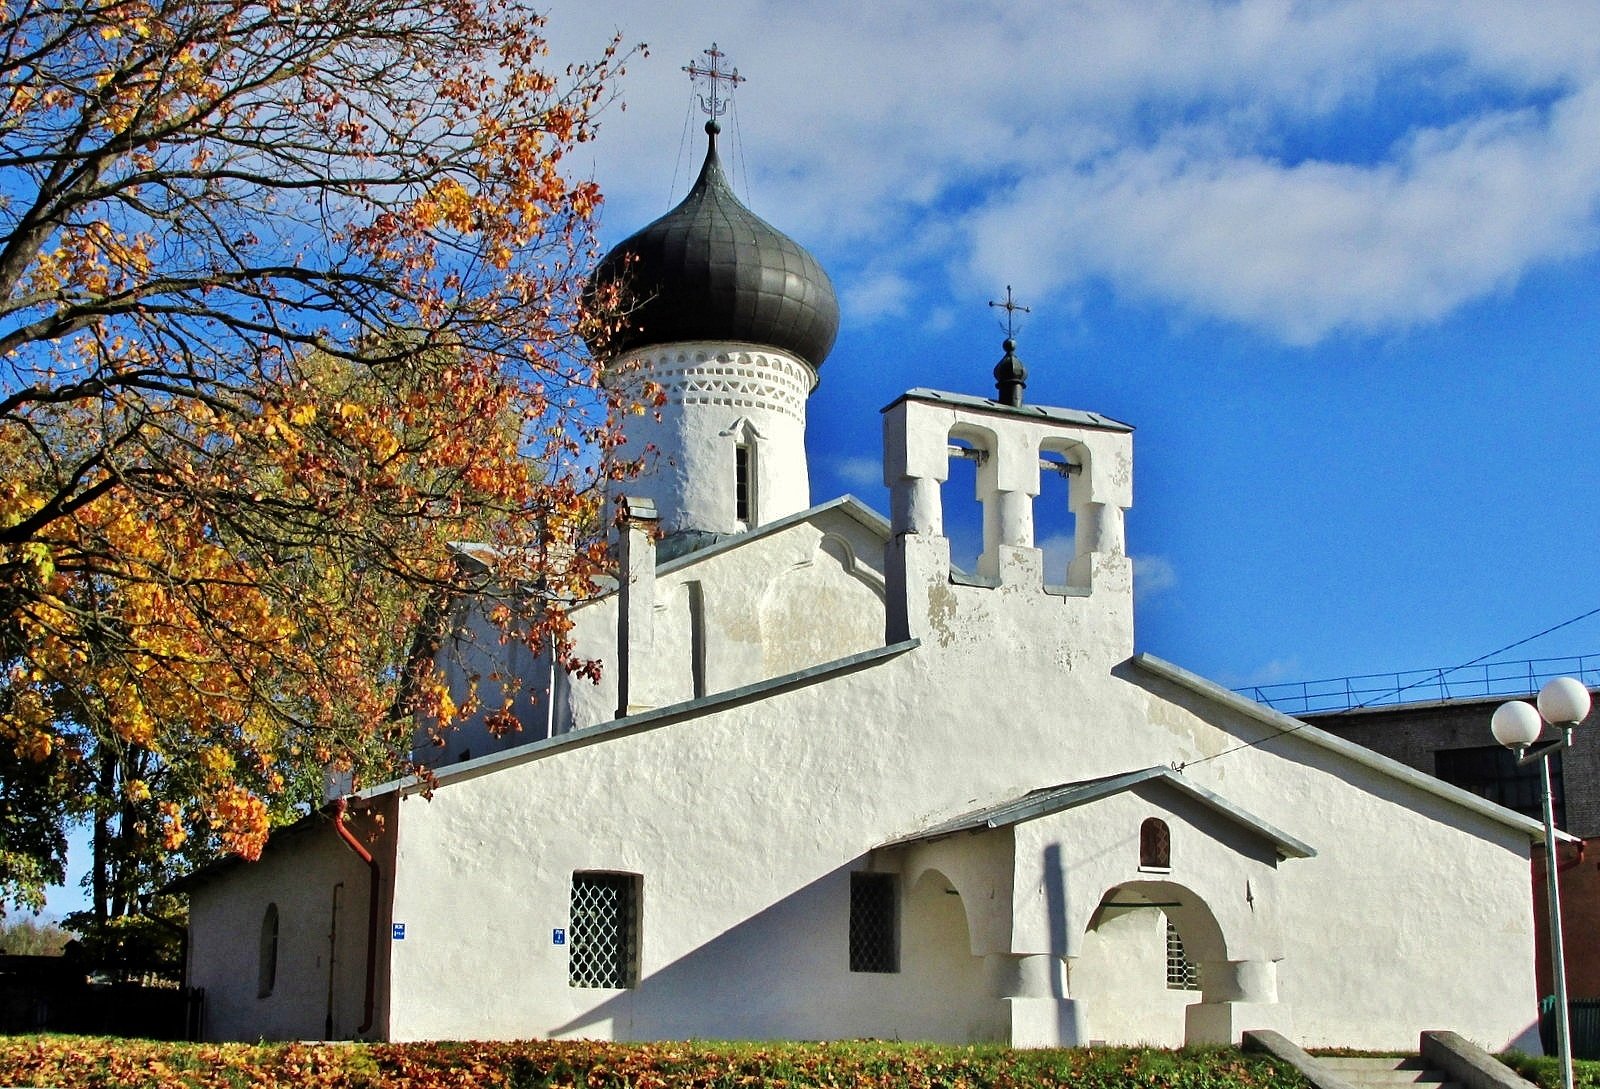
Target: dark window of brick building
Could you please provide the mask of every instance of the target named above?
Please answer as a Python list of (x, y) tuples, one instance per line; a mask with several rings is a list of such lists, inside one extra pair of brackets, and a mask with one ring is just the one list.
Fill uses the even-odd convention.
[[(1498, 744), (1476, 747), (1440, 750), (1435, 753), (1435, 773), (1438, 778), (1539, 821), (1543, 820), (1539, 766), (1536, 762), (1519, 767), (1512, 752)], [(1566, 828), (1561, 756), (1557, 753), (1550, 756), (1553, 808), (1557, 827)]]

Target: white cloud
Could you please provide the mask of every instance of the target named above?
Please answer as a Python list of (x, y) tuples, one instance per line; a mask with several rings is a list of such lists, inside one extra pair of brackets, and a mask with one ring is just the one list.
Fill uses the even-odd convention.
[(989, 282), (1022, 264), (1036, 293), (1096, 275), (1137, 296), (1169, 301), (1197, 314), (1220, 317), (1276, 332), (1290, 342), (1311, 342), (1335, 329), (1380, 330), (1436, 319), (1466, 301), (1508, 287), (1533, 265), (1594, 247), (1600, 191), (1600, 91), (1597, 85), (1547, 111), (1519, 110), (1413, 136), (1391, 161), (1371, 166), (1318, 162), (1285, 165), (1260, 156), (1204, 157), (1172, 144), (1126, 151), (1089, 171), (1065, 170), (1031, 179), (972, 217), (973, 264), (978, 279)]
[(716, 36), (747, 78), (727, 127), (725, 160), (755, 209), (815, 250), (834, 274), (852, 321), (919, 311), (1009, 281), (1041, 304), (1069, 302), (1084, 283), (1101, 282), (1128, 296), (1306, 343), (1338, 330), (1387, 331), (1435, 320), (1467, 302), (1510, 287), (1536, 266), (1600, 246), (1600, 6), (1508, 5), (1495, 0), (1291, 5), (1271, 0), (1232, 3), (1021, 0), (995, 8), (943, 0), (821, 1), (803, 8), (770, 0), (733, 0), (717, 5), (555, 0), (550, 16), (558, 57), (581, 56), (615, 29), (652, 42), (653, 57), (634, 66), (624, 87), (630, 111), (609, 115), (592, 166), (613, 201), (609, 215), (632, 228), (666, 209), (697, 166), (704, 137), (683, 119), (690, 93), (680, 69)]
[(864, 490), (881, 487), (883, 479), (883, 467), (878, 459), (870, 457), (860, 456), (835, 459), (832, 463), (831, 468), (837, 477), (851, 487)]
[(1232, 688), (1241, 689), (1257, 687), (1268, 687), (1273, 685), (1292, 682), (1303, 678), (1304, 671), (1296, 657), (1290, 656), (1271, 660), (1242, 675), (1226, 675), (1222, 683)]
[(1139, 602), (1147, 602), (1176, 588), (1179, 582), (1177, 572), (1173, 564), (1165, 558), (1157, 555), (1136, 555), (1131, 557), (1133, 567), (1135, 600)]
[(1047, 585), (1065, 584), (1067, 568), (1074, 554), (1074, 541), (1071, 535), (1058, 534), (1046, 537), (1036, 542), (1037, 547), (1043, 551), (1044, 581)]
[(841, 300), (841, 307), (845, 319), (865, 324), (904, 316), (915, 293), (915, 287), (907, 277), (898, 272), (888, 272), (859, 278), (845, 287)]

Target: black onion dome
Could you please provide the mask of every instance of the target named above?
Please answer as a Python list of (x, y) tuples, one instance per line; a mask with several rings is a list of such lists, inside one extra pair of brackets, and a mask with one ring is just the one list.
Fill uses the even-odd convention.
[(621, 328), (591, 340), (591, 349), (611, 356), (639, 347), (698, 340), (746, 342), (774, 347), (819, 367), (833, 346), (838, 331), (839, 309), (831, 281), (817, 261), (802, 247), (743, 206), (729, 187), (716, 153), (716, 122), (707, 122), (709, 145), (704, 165), (692, 189), (677, 207), (617, 245), (600, 261), (591, 283), (622, 285), (626, 310)]

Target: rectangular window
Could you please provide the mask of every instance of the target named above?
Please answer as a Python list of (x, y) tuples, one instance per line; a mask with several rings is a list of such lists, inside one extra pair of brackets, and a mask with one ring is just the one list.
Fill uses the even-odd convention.
[[(1441, 779), (1538, 821), (1543, 819), (1540, 771), (1537, 762), (1518, 767), (1514, 752), (1496, 744), (1435, 751), (1435, 774)], [(1555, 821), (1558, 828), (1566, 828), (1561, 753), (1550, 755), (1551, 786)]]
[(854, 972), (892, 973), (898, 970), (897, 882), (896, 875), (879, 873), (851, 873), (849, 939), (850, 970)]
[(1166, 980), (1168, 989), (1190, 991), (1201, 991), (1200, 966), (1188, 961), (1179, 932), (1169, 919), (1166, 923)]
[(637, 875), (600, 872), (574, 872), (572, 879), (569, 924), (569, 985), (576, 987), (609, 988), (631, 988), (637, 985), (641, 878)]

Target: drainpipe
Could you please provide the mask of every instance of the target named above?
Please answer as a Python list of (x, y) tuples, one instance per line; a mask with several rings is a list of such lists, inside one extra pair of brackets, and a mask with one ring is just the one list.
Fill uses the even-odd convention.
[(357, 1029), (357, 1034), (364, 1034), (370, 1031), (374, 1023), (377, 947), (379, 928), (379, 896), (380, 868), (372, 855), (344, 825), (343, 819), (348, 807), (347, 799), (341, 798), (333, 802), (333, 824), (338, 835), (369, 867), (369, 913), (365, 979), (364, 1018), (362, 1025)]

